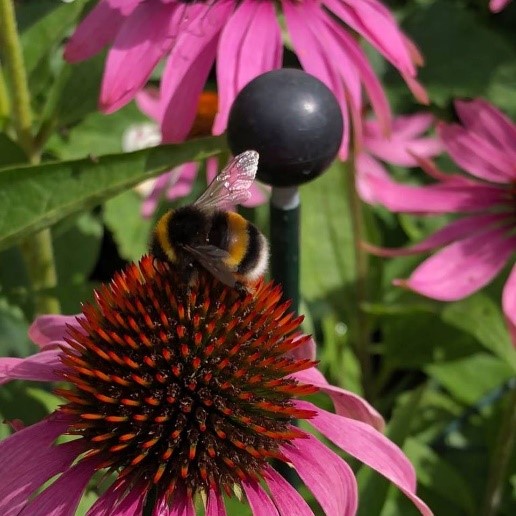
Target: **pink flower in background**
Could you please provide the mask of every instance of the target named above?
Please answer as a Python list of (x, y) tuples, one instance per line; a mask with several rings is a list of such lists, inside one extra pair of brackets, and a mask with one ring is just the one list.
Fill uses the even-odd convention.
[[(195, 116), (197, 101), (213, 64), (216, 59), (219, 100), (219, 110), (212, 129), (215, 135), (225, 130), (230, 107), (237, 93), (254, 77), (282, 66), (283, 42), (274, 2), (265, 0), (225, 0), (189, 3), (172, 0), (101, 0), (79, 26), (66, 46), (65, 57), (72, 62), (88, 59), (106, 46), (110, 45), (100, 96), (100, 108), (106, 112), (112, 112), (129, 102), (145, 84), (158, 62), (166, 57), (161, 83), (161, 97), (164, 109), (161, 124), (163, 140), (171, 142), (184, 140)], [(387, 100), (380, 83), (356, 38), (356, 33), (364, 38), (398, 70), (411, 90), (420, 101), (427, 102), (426, 92), (416, 80), (417, 66), (422, 64), (422, 59), (414, 44), (403, 34), (389, 10), (377, 0), (305, 0), (301, 2), (282, 0), (281, 6), (290, 39), (303, 68), (326, 83), (338, 98), (346, 124), (340, 154), (343, 159), (347, 156), (352, 125), (359, 142), (361, 134), (361, 110), (365, 90), (383, 131), (387, 134), (390, 128), (391, 115)]]
[[(442, 248), (420, 265), (407, 280), (397, 280), (396, 284), (409, 288), (421, 294), (438, 300), (451, 301), (461, 299), (477, 291), (487, 284), (508, 264), (512, 264), (516, 250), (516, 125), (498, 110), (484, 100), (477, 99), (472, 101), (457, 101), (455, 105), (461, 124), (441, 124), (438, 130), (445, 149), (458, 165), (468, 172), (469, 176), (443, 173), (427, 160), (421, 158), (420, 163), (426, 172), (438, 182), (428, 186), (405, 186), (374, 174), (367, 177), (368, 187), (374, 200), (392, 211), (428, 215), (448, 213), (465, 214), (416, 245), (402, 249), (383, 249), (367, 246), (371, 251), (383, 256), (401, 256)], [(512, 333), (516, 338), (516, 265), (512, 269), (503, 291), (502, 305)]]
[(431, 136), (426, 134), (434, 125), (435, 120), (431, 114), (417, 114), (396, 117), (393, 121), (390, 137), (385, 137), (377, 120), (364, 120), (364, 131), (362, 151), (355, 155), (356, 185), (360, 197), (366, 202), (371, 203), (377, 202), (374, 196), (375, 189), (369, 187), (369, 178), (375, 176), (381, 179), (388, 179), (389, 175), (381, 161), (402, 167), (414, 167), (419, 165), (415, 156), (428, 158), (436, 156), (442, 152), (442, 145), (437, 137)]
[(499, 12), (505, 8), (511, 1), (512, 0), (490, 0), (489, 7), (493, 12)]
[[(187, 196), (191, 193), (200, 164), (196, 162), (187, 162), (161, 175), (157, 178), (146, 181), (136, 188), (145, 197), (142, 203), (141, 214), (146, 218), (153, 215), (160, 201), (164, 197), (170, 201)], [(210, 135), (208, 134), (216, 112), (217, 93), (206, 91), (201, 94), (198, 104), (196, 117), (187, 135), (187, 139)], [(161, 144), (161, 134), (158, 125), (146, 123), (129, 127), (123, 137), (123, 150), (132, 151), (156, 145)], [(163, 106), (160, 100), (159, 94), (156, 90), (146, 89), (138, 93), (136, 100), (141, 111), (159, 124), (163, 114)], [(266, 193), (267, 187), (263, 187), (254, 182), (249, 190), (252, 196), (243, 205), (247, 207), (254, 207), (264, 203), (267, 198)], [(207, 183), (211, 182), (218, 172), (220, 160), (216, 157), (206, 159), (206, 167)], [(165, 141), (162, 143), (178, 143)]]
[[(86, 305), (79, 317), (47, 316), (38, 318), (28, 332), (41, 351), (30, 358), (0, 358), (0, 384), (12, 380), (65, 381), (57, 391), (67, 402), (41, 422), (21, 430), (0, 443), (0, 514), (7, 516), (22, 514), (73, 514), (94, 472), (102, 470), (111, 474), (103, 477), (106, 489), (87, 514), (141, 515), (151, 489), (156, 498), (153, 514), (177, 514), (193, 516), (196, 495), (204, 495), (207, 516), (225, 515), (223, 493), (229, 496), (236, 490), (242, 492), (254, 515), (314, 515), (306, 502), (268, 463), (273, 458), (291, 465), (328, 515), (351, 516), (356, 513), (358, 501), (356, 478), (345, 461), (308, 431), (291, 425), (294, 418), (303, 419), (339, 448), (373, 468), (399, 487), (425, 516), (432, 513), (417, 496), (414, 470), (401, 450), (380, 433), (384, 420), (369, 404), (355, 394), (330, 385), (314, 366), (314, 343), (298, 332), (302, 319), (286, 312), (279, 287), (261, 281), (253, 295), (243, 298), (202, 271), (194, 283), (186, 286), (172, 268), (147, 256), (138, 265), (132, 264), (96, 293), (95, 305)], [(316, 391), (329, 395), (337, 413), (330, 413), (300, 398)], [(55, 439), (65, 434), (77, 437), (58, 444)]]

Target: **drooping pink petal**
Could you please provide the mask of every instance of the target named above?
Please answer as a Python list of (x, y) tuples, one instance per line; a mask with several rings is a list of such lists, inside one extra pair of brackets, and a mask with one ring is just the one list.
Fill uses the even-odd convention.
[(61, 349), (48, 349), (25, 358), (0, 358), (0, 385), (7, 383), (14, 380), (44, 381), (55, 381), (62, 380), (62, 373), (66, 368), (62, 363), (60, 359)]
[(50, 479), (70, 466), (73, 462), (84, 450), (84, 445), (77, 440), (56, 446), (52, 444), (61, 435), (67, 431), (72, 419), (59, 413), (55, 413), (42, 421), (19, 431), (0, 442), (0, 477), (2, 481), (0, 485), (0, 515), (5, 516), (17, 516), (26, 504), (30, 495)]
[[(364, 52), (356, 40), (342, 28), (337, 29), (338, 26), (333, 21), (330, 27), (343, 51), (352, 61), (359, 73), (365, 89), (367, 93), (373, 109), (381, 126), (382, 134), (386, 135), (390, 133), (392, 118), (390, 107), (386, 96), (382, 86), (377, 76), (369, 62)], [(347, 71), (343, 68), (344, 62), (338, 61), (341, 66), (341, 73), (343, 77), (348, 75)]]
[(217, 61), (217, 76), (219, 99), (219, 111), (215, 119), (213, 130), (214, 134), (220, 134), (225, 130), (230, 108), (236, 96), (245, 85), (260, 74), (279, 68), (282, 61), (282, 43), (280, 29), (276, 19), (275, 8), (273, 2), (264, 2), (260, 0), (247, 0), (240, 3), (222, 31), (219, 45)]
[(407, 280), (397, 280), (395, 284), (405, 287), (431, 298), (446, 301), (453, 301), (461, 299), (471, 294), (489, 283), (502, 269), (516, 249), (516, 236), (508, 236), (506, 228), (497, 228), (477, 233), (464, 239), (449, 245), (426, 260), (415, 270)]
[(106, 113), (112, 113), (130, 101), (145, 84), (152, 71), (158, 62), (173, 44), (177, 22), (176, 12), (181, 6), (177, 3), (149, 2), (141, 2), (126, 20), (117, 35), (107, 57), (101, 89), (100, 102), (100, 108)]
[(413, 186), (396, 183), (389, 178), (381, 177), (365, 172), (361, 178), (366, 181), (374, 199), (392, 211), (419, 214), (434, 214), (456, 212), (474, 212), (489, 208), (505, 200), (505, 191), (490, 185), (486, 185), (469, 181), (465, 178), (451, 177), (449, 181), (427, 186)]
[(375, 184), (371, 184), (370, 178), (374, 177), (378, 177), (383, 181), (390, 182), (389, 174), (382, 164), (370, 155), (365, 152), (361, 152), (355, 155), (355, 185), (360, 198), (364, 201), (371, 204), (376, 204), (381, 203), (381, 199), (377, 198), (375, 194), (377, 189)]
[(306, 15), (305, 4), (299, 4), (292, 2), (285, 2), (282, 4), (286, 25), (298, 58), (304, 70), (321, 80), (334, 94), (340, 106), (343, 117), (344, 127), (343, 136), (339, 153), (341, 159), (346, 159), (349, 151), (350, 131), (350, 119), (347, 98), (342, 84), (342, 80), (338, 75), (327, 55), (325, 45), (319, 36), (322, 36), (322, 40), (326, 40), (325, 36), (326, 31), (321, 34), (315, 34), (312, 24), (320, 18), (322, 14), (320, 8), (310, 11), (311, 24), (306, 24)]
[[(301, 360), (308, 359), (313, 361), (316, 360), (316, 350), (317, 346), (313, 338), (311, 338), (303, 344), (297, 347), (293, 350), (289, 352), (290, 356), (297, 360)], [(299, 340), (297, 339), (303, 336), (302, 335), (298, 335), (295, 340)]]
[(324, 411), (311, 403), (304, 401), (298, 400), (295, 405), (304, 409), (317, 411), (317, 416), (307, 421), (315, 428), (343, 450), (383, 475), (409, 497), (423, 515), (432, 515), (431, 509), (416, 495), (416, 478), (414, 469), (402, 451), (390, 440), (367, 424)]
[(199, 164), (198, 162), (187, 162), (173, 170), (173, 178), (171, 178), (166, 191), (166, 198), (169, 200), (173, 200), (184, 197), (190, 194), (193, 188), (195, 179), (197, 175)]
[(187, 494), (186, 489), (182, 488), (176, 488), (174, 492), (172, 501), (169, 508), (168, 516), (196, 516), (196, 512), (193, 503), (192, 498)]
[(163, 109), (161, 101), (161, 97), (158, 89), (149, 87), (139, 91), (136, 95), (135, 98), (136, 103), (140, 111), (160, 125), (161, 120)]
[[(310, 434), (306, 434), (306, 438), (300, 438), (281, 448), (282, 453), (292, 463), (303, 482), (310, 490), (319, 503), (325, 513), (329, 515), (350, 516), (355, 515), (358, 501), (356, 480), (350, 467), (340, 457)], [(315, 410), (319, 410), (317, 407), (313, 406)]]
[(383, 418), (372, 406), (359, 396), (351, 392), (329, 384), (322, 373), (314, 367), (294, 374), (291, 376), (302, 383), (314, 385), (331, 398), (335, 408), (336, 413), (343, 416), (361, 421), (370, 425), (380, 431), (384, 429), (385, 423)]
[(484, 180), (491, 181), (495, 183), (505, 184), (516, 178), (516, 167), (515, 169), (513, 158), (502, 149), (491, 144), (483, 137), (469, 132), (462, 127), (456, 124), (439, 124), (438, 131), (446, 149), (455, 162), (474, 176)]
[(466, 130), (479, 135), (508, 153), (516, 153), (516, 125), (505, 115), (486, 101), (482, 99), (475, 99), (467, 101), (456, 100), (454, 104), (457, 112)]
[(80, 331), (81, 327), (77, 319), (78, 315), (43, 315), (36, 318), (29, 328), (28, 331), (29, 338), (37, 345), (44, 348), (50, 345), (60, 345), (65, 344), (64, 338), (67, 334), (67, 327), (70, 326)]
[[(116, 507), (116, 516), (132, 516), (142, 514), (147, 490), (142, 486), (132, 486), (127, 494)], [(188, 516), (186, 512), (184, 516)]]
[(96, 466), (101, 462), (100, 458), (87, 460), (83, 460), (76, 464), (66, 471), (46, 489), (32, 500), (23, 510), (19, 516), (73, 516), (75, 513), (84, 491), (95, 471)]
[(516, 348), (516, 264), (512, 269), (512, 270), (504, 286), (502, 298), (502, 305), (513, 344)]
[(496, 13), (501, 11), (502, 10), (508, 5), (511, 0), (490, 0), (490, 2), (489, 6), (491, 10), (491, 11)]
[(312, 510), (300, 494), (275, 470), (268, 465), (265, 469), (266, 477), (266, 482), (280, 516), (313, 516)]
[(333, 13), (367, 40), (389, 61), (400, 71), (411, 77), (415, 77), (416, 71), (409, 50), (405, 42), (405, 37), (390, 12), (379, 3), (374, 0), (347, 0), (343, 2), (339, 0), (324, 0), (324, 5), (328, 7)]
[(81, 22), (65, 46), (64, 55), (65, 60), (72, 63), (88, 59), (102, 50), (102, 48), (112, 42), (124, 22), (141, 0), (101, 0)]
[(226, 516), (226, 511), (224, 501), (222, 495), (214, 490), (210, 489), (208, 494), (208, 498), (206, 512), (206, 516)]
[(483, 215), (474, 215), (459, 219), (448, 224), (425, 239), (414, 245), (403, 248), (390, 249), (378, 247), (363, 242), (363, 247), (369, 252), (376, 255), (386, 257), (404, 256), (416, 254), (441, 247), (455, 241), (463, 239), (474, 234), (479, 234), (483, 233), (489, 228), (497, 225), (507, 219), (506, 215), (501, 215), (481, 214)]
[(253, 516), (279, 516), (278, 510), (268, 495), (256, 481), (247, 480), (242, 482), (242, 486), (246, 495), (249, 505), (251, 508)]
[(173, 169), (172, 171), (166, 172), (156, 178), (151, 191), (144, 199), (141, 206), (141, 215), (145, 218), (149, 218), (153, 216), (166, 188), (172, 180), (173, 175), (177, 169)]

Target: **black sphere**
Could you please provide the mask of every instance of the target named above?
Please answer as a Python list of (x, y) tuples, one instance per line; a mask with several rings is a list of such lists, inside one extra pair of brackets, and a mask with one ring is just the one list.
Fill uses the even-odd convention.
[(279, 69), (259, 76), (245, 86), (236, 98), (230, 111), (227, 130), (230, 149), (236, 155), (248, 149), (255, 149), (260, 155), (257, 177), (262, 181), (273, 186), (285, 187), (298, 185), (311, 180), (320, 175), (335, 158), (340, 147), (343, 131), (343, 120), (340, 107), (334, 95), (322, 81), (298, 69)]

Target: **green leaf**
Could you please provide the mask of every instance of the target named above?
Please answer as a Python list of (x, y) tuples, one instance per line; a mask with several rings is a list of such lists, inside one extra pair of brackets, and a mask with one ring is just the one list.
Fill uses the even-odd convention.
[(0, 356), (27, 356), (33, 349), (27, 334), (28, 327), (28, 323), (23, 313), (20, 308), (9, 304), (6, 299), (0, 298)]
[(417, 472), (418, 483), (422, 486), (446, 499), (448, 503), (455, 507), (455, 511), (461, 510), (470, 515), (477, 514), (476, 502), (471, 489), (462, 474), (440, 456), (435, 453), (432, 449), (415, 439), (408, 439), (404, 446), (404, 450), (410, 460), (415, 467)]
[(144, 219), (141, 215), (141, 198), (135, 191), (127, 191), (108, 201), (104, 207), (104, 220), (109, 229), (111, 230), (118, 245), (118, 250), (121, 256), (129, 261), (133, 261), (137, 260), (148, 251), (149, 241), (150, 236), (153, 226), (153, 220), (149, 219)]
[[(500, 70), (511, 71), (512, 84), (516, 83), (516, 76), (512, 75), (515, 69), (506, 68), (514, 61), (514, 47), (496, 27), (486, 22), (464, 3), (436, 0), (413, 9), (413, 14), (407, 17), (403, 27), (419, 46), (425, 58), (425, 65), (419, 73), (418, 79), (427, 87), (431, 99), (440, 106), (445, 106), (455, 97), (487, 96), (493, 89), (493, 82)], [(501, 99), (490, 97), (498, 106)]]
[(46, 57), (60, 41), (75, 21), (81, 12), (87, 0), (76, 0), (72, 2), (57, 2), (53, 0), (40, 0), (36, 2), (26, 2), (18, 9), (20, 16), (21, 39), (24, 52), (25, 66), (29, 72), (36, 68), (41, 58)]
[(184, 162), (203, 159), (220, 151), (224, 144), (224, 137), (212, 137), (188, 142), (182, 144), (161, 146), (130, 153), (125, 153), (65, 162), (48, 163), (36, 166), (19, 167), (0, 170), (0, 248), (4, 248), (35, 232), (51, 225), (69, 215), (90, 208), (146, 179), (150, 178)]
[(425, 369), (429, 375), (435, 379), (457, 399), (468, 405), (473, 405), (485, 396), (493, 392), (515, 375), (512, 368), (498, 358), (491, 355), (479, 353), (469, 357), (440, 364), (429, 364)]
[(461, 301), (449, 304), (445, 306), (442, 312), (442, 319), (446, 322), (468, 333), (473, 336), (487, 349), (502, 359), (516, 371), (516, 354), (511, 343), (503, 317), (497, 304), (493, 301), (485, 294), (480, 292)]
[(26, 163), (27, 161), (26, 155), (22, 149), (4, 133), (0, 133), (0, 168), (12, 165)]

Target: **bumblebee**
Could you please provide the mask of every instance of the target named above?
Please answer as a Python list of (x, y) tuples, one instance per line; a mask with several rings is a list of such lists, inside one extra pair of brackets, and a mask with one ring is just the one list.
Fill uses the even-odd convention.
[(247, 200), (251, 196), (249, 189), (253, 182), (256, 174), (259, 156), (256, 151), (247, 151), (233, 158), (229, 163), (215, 178), (200, 197), (193, 204), (170, 210), (158, 220), (152, 236), (150, 252), (156, 258), (172, 263), (185, 277), (187, 283), (191, 280), (199, 266), (204, 268), (224, 284), (243, 293), (247, 293), (251, 284), (265, 273), (268, 264), (269, 248), (266, 238), (254, 225), (230, 208)]

